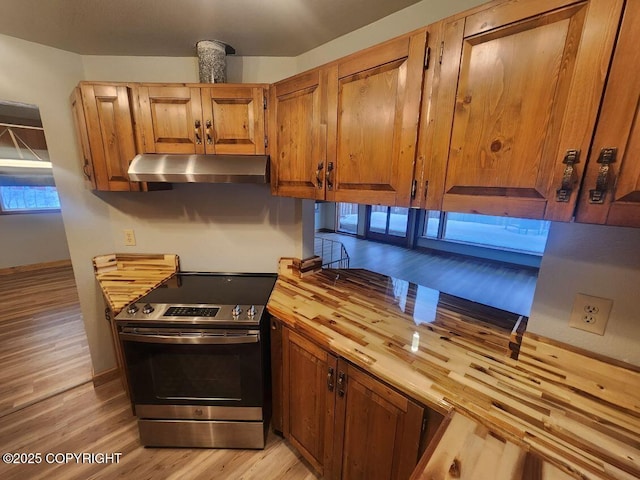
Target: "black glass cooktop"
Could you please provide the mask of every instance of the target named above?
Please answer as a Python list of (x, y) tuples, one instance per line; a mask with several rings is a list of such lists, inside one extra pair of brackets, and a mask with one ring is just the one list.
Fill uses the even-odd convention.
[(217, 273), (181, 272), (140, 299), (137, 303), (188, 304), (251, 305), (266, 305), (277, 278), (277, 274), (261, 273)]

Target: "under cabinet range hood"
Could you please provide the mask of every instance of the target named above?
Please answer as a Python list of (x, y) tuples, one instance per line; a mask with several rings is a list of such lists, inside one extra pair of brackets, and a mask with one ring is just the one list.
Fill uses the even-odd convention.
[(135, 181), (172, 183), (250, 183), (261, 184), (268, 183), (268, 155), (211, 155), (149, 154), (139, 154), (132, 160), (128, 172), (130, 180)]

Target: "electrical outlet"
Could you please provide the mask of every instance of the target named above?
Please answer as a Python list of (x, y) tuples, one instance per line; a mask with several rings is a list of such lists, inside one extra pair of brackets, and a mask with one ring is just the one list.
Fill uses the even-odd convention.
[(576, 295), (570, 319), (569, 326), (578, 329), (601, 335), (603, 336), (612, 306), (613, 300), (579, 293)]
[(133, 229), (126, 229), (122, 232), (124, 232), (124, 242), (125, 246), (134, 246), (136, 245), (136, 241), (134, 231)]

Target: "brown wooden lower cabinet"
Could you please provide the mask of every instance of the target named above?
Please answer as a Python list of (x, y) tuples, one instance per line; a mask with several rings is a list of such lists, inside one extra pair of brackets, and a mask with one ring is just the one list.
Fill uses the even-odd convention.
[[(276, 329), (272, 331), (272, 344), (279, 342), (279, 326), (281, 330), (282, 373), (280, 386), (274, 383), (274, 410), (278, 411), (279, 396), (281, 392), (282, 431), (285, 437), (323, 477), (328, 479), (407, 480), (417, 464), (423, 433), (428, 432), (426, 419), (439, 417), (430, 415), (427, 409), (341, 358), (337, 357), (306, 338), (279, 324), (276, 319)], [(272, 367), (275, 371), (278, 367), (277, 352)]]

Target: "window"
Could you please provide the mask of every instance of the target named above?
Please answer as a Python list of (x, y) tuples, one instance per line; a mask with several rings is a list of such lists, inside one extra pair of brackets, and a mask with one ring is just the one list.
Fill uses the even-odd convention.
[(49, 211), (56, 211), (60, 209), (60, 203), (53, 179), (51, 162), (49, 160), (47, 146), (38, 108), (33, 105), (0, 101), (0, 213), (25, 213)]
[(60, 210), (60, 205), (58, 195), (55, 186), (0, 186), (0, 211), (6, 213), (22, 213), (32, 211), (37, 211)]
[(409, 208), (399, 207), (391, 207), (375, 205), (371, 207), (369, 232), (400, 237), (406, 237), (408, 224), (409, 212)]
[(337, 229), (338, 232), (346, 233), (357, 234), (358, 224), (358, 204), (350, 203), (336, 203)]
[(539, 220), (460, 213), (448, 213), (433, 211), (429, 211), (425, 218), (425, 222), (422, 234), (425, 237), (490, 247), (528, 253), (543, 254), (549, 230), (550, 222)]

